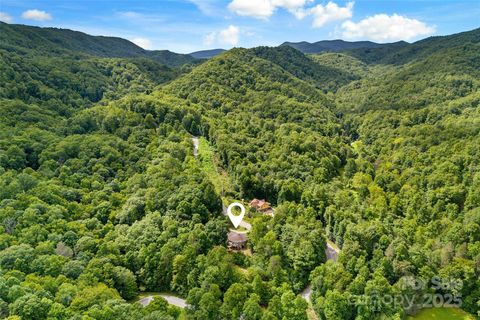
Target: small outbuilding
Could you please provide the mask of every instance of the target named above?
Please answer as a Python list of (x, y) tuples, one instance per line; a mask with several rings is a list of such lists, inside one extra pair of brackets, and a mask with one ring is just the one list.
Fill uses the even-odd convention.
[(247, 239), (248, 239), (246, 234), (244, 233), (234, 232), (232, 231), (227, 234), (228, 241), (227, 239), (228, 248), (234, 250), (241, 250), (246, 249)]

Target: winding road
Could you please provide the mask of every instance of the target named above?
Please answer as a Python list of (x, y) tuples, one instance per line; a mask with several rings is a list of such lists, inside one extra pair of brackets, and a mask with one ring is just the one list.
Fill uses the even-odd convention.
[[(337, 260), (337, 258), (340, 251), (338, 248), (327, 241), (327, 245), (325, 249), (327, 260), (333, 260), (335, 263)], [(311, 284), (310, 284), (301, 292), (301, 296), (308, 302), (310, 302), (311, 290)]]
[(335, 262), (337, 261), (338, 255), (340, 251), (338, 247), (334, 247), (332, 244), (327, 241), (327, 246), (325, 250), (327, 260), (332, 260)]
[(174, 305), (180, 308), (185, 308), (186, 306), (186, 300), (180, 298), (169, 294), (164, 294), (160, 293), (158, 294), (154, 294), (147, 296), (143, 298), (138, 301), (144, 307), (148, 306), (154, 299), (154, 297), (159, 296), (165, 299), (169, 304)]

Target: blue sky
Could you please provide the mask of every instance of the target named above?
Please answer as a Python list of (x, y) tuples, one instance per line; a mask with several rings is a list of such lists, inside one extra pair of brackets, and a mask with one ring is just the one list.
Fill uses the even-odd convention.
[(278, 45), (285, 41), (317, 41), (326, 39), (367, 40), (386, 42), (405, 40), (410, 42), (432, 35), (444, 35), (473, 29), (480, 27), (480, 1), (435, 1), (431, 0), (415, 1), (391, 0), (348, 1), (336, 0), (329, 1), (311, 0), (140, 0), (133, 1), (121, 0), (112, 1), (107, 0), (0, 0), (0, 20), (11, 23), (67, 28), (95, 35), (117, 36), (129, 39), (147, 49), (166, 49), (183, 53), (212, 48), (230, 48), (234, 46), (250, 47), (261, 45)]

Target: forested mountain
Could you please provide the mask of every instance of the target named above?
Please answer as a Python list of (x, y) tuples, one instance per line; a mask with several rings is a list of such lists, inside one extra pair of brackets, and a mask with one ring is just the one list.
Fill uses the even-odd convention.
[[(235, 177), (236, 189), (244, 198), (265, 197), (275, 200), (278, 196), (283, 200), (299, 200), (301, 186), (298, 182), (317, 178), (322, 180), (322, 175), (334, 175), (339, 168), (346, 152), (340, 134), (340, 122), (335, 118), (332, 102), (310, 85), (300, 80), (270, 61), (258, 58), (253, 53), (259, 52), (242, 49), (234, 49), (206, 63), (165, 87), (166, 92), (200, 105), (202, 114), (206, 116), (199, 130), (201, 134), (209, 138), (217, 147), (223, 166), (231, 171)], [(323, 143), (315, 145), (314, 141)]]
[(474, 30), (447, 36), (442, 36), (430, 37), (411, 44), (406, 44), (399, 47), (387, 45), (382, 47), (371, 49), (366, 49), (362, 48), (353, 50), (350, 51), (350, 54), (368, 63), (393, 64), (397, 65), (424, 58), (441, 51), (453, 48), (459, 48), (465, 45), (478, 44), (480, 41), (480, 32), (478, 28)]
[(396, 48), (400, 48), (409, 44), (403, 41), (387, 44), (382, 44), (369, 41), (360, 41), (352, 42), (341, 40), (323, 40), (316, 42), (312, 43), (304, 41), (300, 42), (285, 42), (280, 45), (292, 47), (304, 53), (309, 54), (316, 54), (324, 52), (337, 52), (356, 49), (362, 49), (367, 50), (373, 48), (389, 47)]
[[(9, 320), (78, 319), (126, 320), (135, 319), (326, 319), (403, 319), (424, 306), (424, 296), (435, 294), (460, 300), (460, 308), (480, 317), (480, 80), (479, 29), (449, 37), (431, 38), (409, 45), (305, 55), (289, 46), (229, 50), (198, 65), (170, 68), (125, 40), (90, 36), (70, 31), (1, 24), (0, 39), (0, 316)], [(226, 249), (227, 233), (232, 226), (222, 212), (222, 206), (234, 200), (248, 202), (254, 198), (266, 199), (276, 208), (273, 217), (249, 210), (246, 218), (253, 228), (248, 233), (248, 249), (242, 252)], [(146, 308), (135, 301), (140, 292), (168, 292), (186, 300), (187, 307), (182, 310), (157, 297)], [(341, 247), (337, 261), (328, 260), (324, 250), (328, 241)], [(411, 304), (385, 302), (384, 297), (407, 297)], [(201, 137), (199, 155), (194, 157), (192, 135)], [(300, 294), (307, 286), (313, 290), (308, 303)], [(442, 285), (433, 289), (432, 277)], [(54, 49), (50, 55), (44, 52), (49, 45)]]
[(323, 90), (324, 92), (335, 91), (340, 87), (354, 80), (360, 79), (357, 75), (342, 70), (336, 65), (328, 65), (315, 63), (311, 58), (303, 54), (299, 51), (288, 46), (281, 46), (279, 47), (259, 47), (250, 49), (255, 55), (259, 57), (274, 63), (293, 75), (303, 80), (311, 83), (318, 88)]
[(197, 59), (208, 59), (218, 55), (222, 53), (227, 50), (221, 49), (212, 49), (210, 50), (205, 50), (193, 52), (189, 54), (191, 56)]
[(174, 53), (167, 50), (157, 50), (151, 51), (145, 50), (131, 42), (122, 38), (99, 36), (93, 36), (80, 32), (67, 29), (33, 27), (24, 25), (11, 25), (0, 21), (0, 48), (10, 52), (14, 52), (20, 54), (27, 54), (32, 52), (46, 56), (58, 56), (82, 53), (98, 57), (124, 58), (139, 57), (146, 57), (168, 66), (177, 66), (188, 63), (192, 63), (196, 60), (192, 56), (188, 55)]
[[(480, 50), (480, 29), (469, 33), (465, 33), (461, 41), (457, 36), (452, 36), (452, 44), (441, 38), (436, 41), (430, 41), (437, 50), (432, 50), (425, 47), (416, 52), (400, 50), (396, 55), (399, 59), (414, 59), (409, 63), (404, 63), (400, 66), (389, 65), (371, 66), (369, 75), (360, 81), (342, 88), (337, 100), (341, 108), (348, 108), (349, 111), (358, 110), (364, 111), (376, 109), (405, 109), (420, 108), (437, 104), (444, 104), (445, 102), (475, 94), (478, 90), (480, 82), (480, 58), (478, 54)], [(413, 53), (417, 58), (410, 57)], [(432, 53), (426, 54), (426, 50)]]

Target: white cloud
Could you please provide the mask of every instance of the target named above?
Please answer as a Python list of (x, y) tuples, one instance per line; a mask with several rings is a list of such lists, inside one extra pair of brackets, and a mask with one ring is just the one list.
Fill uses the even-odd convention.
[(233, 46), (237, 45), (239, 41), (239, 33), (240, 31), (238, 27), (231, 25), (226, 29), (220, 31), (219, 35), (219, 39), (221, 43), (227, 44)]
[(261, 19), (265, 19), (272, 15), (274, 10), (270, 0), (233, 0), (228, 6), (229, 9), (238, 15), (243, 16), (248, 16)]
[(143, 48), (144, 49), (148, 50), (152, 49), (152, 43), (150, 39), (138, 37), (136, 38), (131, 39), (132, 42), (137, 45)]
[(241, 16), (248, 16), (260, 19), (266, 19), (272, 15), (277, 8), (283, 8), (289, 11), (293, 14), (298, 18), (303, 18), (302, 9), (307, 2), (311, 2), (313, 0), (233, 0), (228, 6), (229, 10)]
[(214, 15), (217, 10), (216, 11), (215, 4), (215, 0), (186, 0), (194, 4), (203, 14), (210, 15)]
[(306, 1), (304, 0), (271, 0), (272, 4), (278, 7), (282, 7), (291, 10), (296, 9), (305, 6), (306, 2), (310, 2), (314, 0), (310, 0)]
[(218, 32), (213, 32), (209, 33), (205, 36), (203, 40), (204, 44), (208, 46), (212, 45), (216, 43), (223, 45), (235, 46), (239, 43), (240, 28), (236, 26), (230, 25), (229, 27)]
[(294, 9), (289, 11), (299, 20), (303, 20), (302, 19), (309, 15), (309, 11), (304, 9), (305, 8), (297, 8), (299, 9)]
[(205, 45), (209, 46), (213, 44), (215, 42), (216, 38), (216, 32), (211, 32), (204, 37), (203, 41)]
[(132, 11), (127, 11), (123, 12), (118, 12), (117, 14), (120, 18), (129, 19), (143, 19), (144, 17), (144, 15), (140, 13)]
[(335, 21), (351, 18), (353, 14), (353, 10), (354, 2), (348, 2), (345, 7), (340, 7), (335, 3), (330, 1), (324, 6), (320, 4), (310, 9), (310, 14), (314, 15), (313, 16), (313, 27), (321, 27), (328, 23)]
[(128, 23), (132, 23), (140, 25), (147, 25), (151, 26), (152, 24), (156, 24), (160, 23), (165, 22), (165, 18), (162, 16), (158, 14), (150, 13), (143, 13), (132, 11), (120, 11), (115, 13), (115, 17), (130, 22)]
[(13, 22), (13, 18), (8, 14), (4, 12), (0, 12), (0, 21), (7, 23), (11, 23)]
[(31, 9), (33, 10), (28, 10), (22, 13), (22, 18), (32, 20), (40, 21), (44, 21), (51, 20), (52, 18), (52, 16), (48, 13), (47, 12), (35, 9)]
[(435, 32), (435, 27), (426, 25), (425, 23), (418, 20), (409, 18), (395, 14), (391, 16), (384, 14), (377, 14), (375, 15), (364, 19), (357, 23), (350, 21), (346, 21), (341, 25), (343, 37), (350, 39), (365, 39), (382, 42), (390, 41), (409, 40), (419, 36), (429, 35)]

